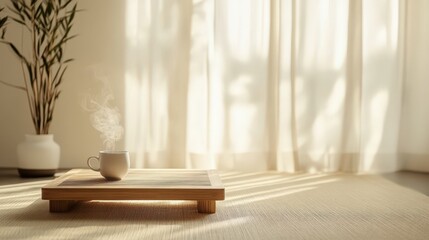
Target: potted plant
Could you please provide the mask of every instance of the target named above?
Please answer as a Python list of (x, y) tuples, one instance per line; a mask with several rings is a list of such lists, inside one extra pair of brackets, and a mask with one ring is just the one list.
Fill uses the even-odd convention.
[[(70, 34), (77, 9), (77, 3), (73, 0), (11, 0), (11, 4), (8, 8), (11, 14), (0, 19), (0, 42), (8, 46), (19, 60), (22, 66), (23, 78), (23, 85), (17, 85), (0, 79), (3, 84), (26, 92), (33, 125), (35, 130), (35, 134), (27, 135), (25, 141), (19, 144), (17, 149), (18, 157), (18, 173), (23, 177), (53, 176), (59, 167), (60, 147), (53, 139), (53, 135), (48, 132), (52, 122), (56, 101), (61, 93), (60, 88), (68, 63), (73, 60), (64, 58), (65, 44), (76, 36)], [(24, 28), (23, 42), (30, 49), (29, 54), (18, 48), (18, 44), (7, 40), (5, 27), (8, 21)]]

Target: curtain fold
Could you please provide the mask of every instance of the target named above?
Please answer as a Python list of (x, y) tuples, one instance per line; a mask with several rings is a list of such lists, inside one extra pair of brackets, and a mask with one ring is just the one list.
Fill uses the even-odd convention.
[[(209, 168), (244, 170), (264, 170), (325, 172), (340, 171), (364, 172), (393, 171), (404, 167), (410, 154), (417, 154), (421, 165), (427, 166), (427, 161), (421, 159), (429, 153), (423, 146), (416, 151), (409, 151), (408, 142), (419, 138), (429, 144), (429, 138), (416, 130), (413, 136), (406, 130), (416, 117), (414, 104), (419, 102), (406, 90), (417, 86), (413, 80), (429, 76), (427, 71), (416, 77), (408, 74), (407, 67), (419, 54), (417, 49), (406, 47), (421, 36), (413, 36), (422, 29), (423, 25), (413, 31), (406, 26), (424, 16), (423, 12), (415, 15), (417, 5), (428, 8), (424, 1), (409, 1), (331, 0), (239, 0), (149, 1), (127, 0), (126, 119), (126, 147), (132, 152), (133, 167), (164, 167)], [(429, 111), (425, 110), (425, 119), (429, 121)], [(421, 46), (428, 50), (427, 44), (422, 41)], [(427, 122), (419, 122), (427, 130)], [(423, 65), (418, 71), (425, 71)], [(410, 20), (410, 10), (414, 13)]]

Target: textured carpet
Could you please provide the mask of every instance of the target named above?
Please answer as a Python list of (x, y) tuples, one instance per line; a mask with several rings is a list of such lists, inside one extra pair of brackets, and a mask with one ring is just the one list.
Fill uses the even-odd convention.
[(0, 239), (183, 239), (429, 239), (429, 197), (422, 194), (395, 184), (378, 176), (371, 175), (317, 174), (246, 173), (227, 172), (222, 174), (222, 179), (226, 189), (226, 200), (217, 203), (217, 214), (198, 214), (194, 202), (143, 201), (125, 202), (87, 202), (76, 206), (70, 213), (48, 213), (48, 202), (40, 199), (40, 187), (51, 181), (46, 179), (33, 181), (5, 176), (0, 177)]

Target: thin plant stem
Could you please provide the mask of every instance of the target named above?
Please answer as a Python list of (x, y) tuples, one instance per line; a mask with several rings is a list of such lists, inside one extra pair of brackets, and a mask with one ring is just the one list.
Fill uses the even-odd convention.
[(1, 83), (7, 86), (15, 88), (21, 90), (25, 91), (28, 90), (24, 87), (8, 83), (4, 81), (0, 80), (0, 84)]

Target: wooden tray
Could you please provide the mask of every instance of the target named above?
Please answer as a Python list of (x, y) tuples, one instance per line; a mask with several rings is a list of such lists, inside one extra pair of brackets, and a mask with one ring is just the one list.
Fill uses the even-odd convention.
[(197, 208), (199, 213), (216, 213), (216, 200), (224, 200), (225, 196), (225, 191), (217, 172), (213, 170), (164, 169), (130, 169), (126, 177), (119, 181), (107, 181), (97, 172), (90, 170), (76, 169), (71, 170), (42, 188), (42, 199), (49, 200), (50, 212), (64, 212), (69, 210), (76, 203), (80, 201), (97, 200), (193, 200), (197, 201)]

